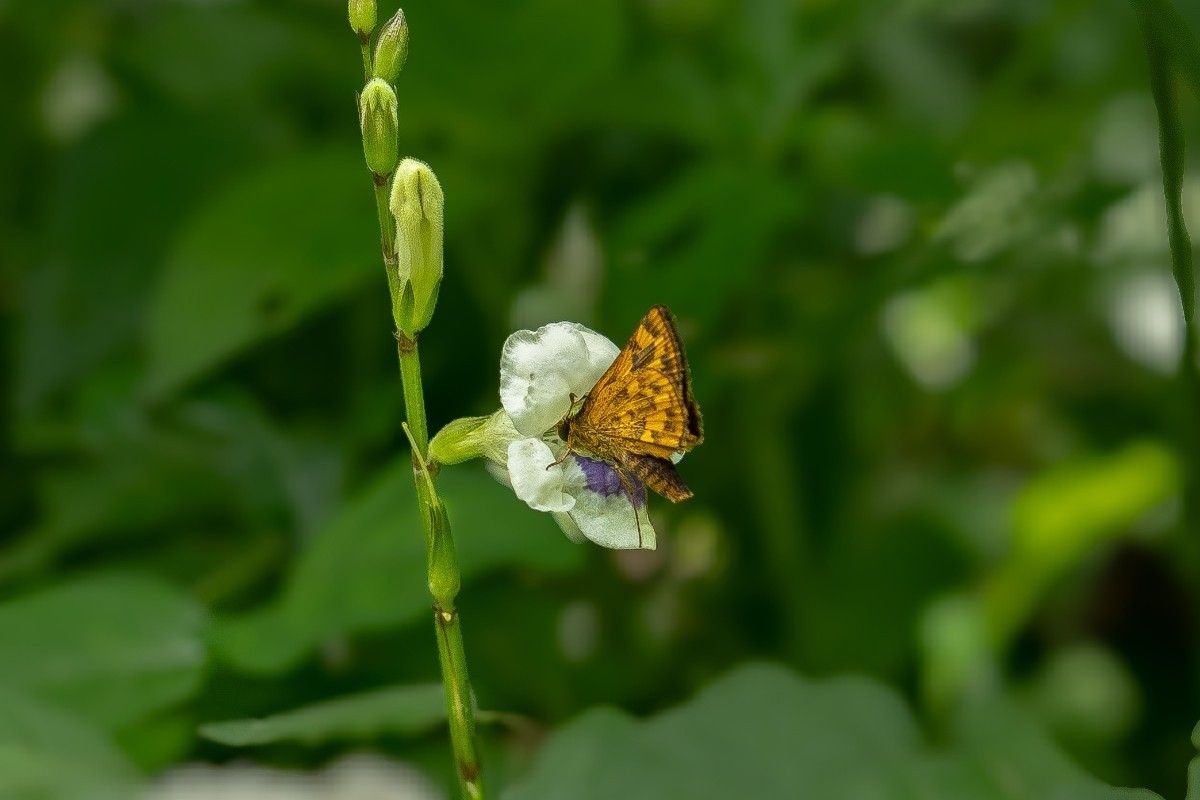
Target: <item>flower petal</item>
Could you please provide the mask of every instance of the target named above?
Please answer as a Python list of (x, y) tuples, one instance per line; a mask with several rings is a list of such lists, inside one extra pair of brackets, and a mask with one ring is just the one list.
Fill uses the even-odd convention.
[(534, 331), (518, 331), (509, 336), (502, 350), (500, 366), (500, 396), (502, 404), (518, 431), (527, 436), (540, 436), (554, 427), (570, 411), (570, 394), (581, 396), (589, 391), (618, 353), (616, 346), (599, 334), (576, 323), (561, 322), (548, 324)]
[(599, 545), (616, 549), (656, 549), (655, 533), (646, 511), (644, 486), (634, 485), (634, 500), (629, 497), (612, 467), (604, 463), (573, 454), (564, 463), (564, 490), (575, 498), (575, 504), (569, 513), (570, 520), (586, 538)]
[(602, 335), (578, 323), (565, 323), (574, 327), (584, 340), (587, 352), (587, 366), (572, 377), (571, 391), (580, 397), (588, 393), (604, 373), (615, 360), (620, 351), (617, 345)]
[(562, 465), (549, 466), (557, 459), (547, 444), (539, 439), (527, 438), (510, 442), (508, 449), (508, 475), (515, 494), (532, 508), (539, 511), (560, 512), (570, 511), (576, 504), (576, 498), (564, 491), (564, 471)]
[(581, 543), (587, 541), (583, 533), (572, 517), (570, 512), (557, 512), (552, 514), (555, 521), (568, 539), (574, 543)]

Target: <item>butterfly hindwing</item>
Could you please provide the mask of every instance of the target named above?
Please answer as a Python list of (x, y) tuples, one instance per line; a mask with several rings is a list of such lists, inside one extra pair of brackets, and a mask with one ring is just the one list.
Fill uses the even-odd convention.
[(648, 455), (628, 454), (623, 461), (623, 466), (631, 473), (651, 489), (672, 502), (679, 502), (690, 498), (694, 495), (679, 475), (673, 463), (668, 459)]

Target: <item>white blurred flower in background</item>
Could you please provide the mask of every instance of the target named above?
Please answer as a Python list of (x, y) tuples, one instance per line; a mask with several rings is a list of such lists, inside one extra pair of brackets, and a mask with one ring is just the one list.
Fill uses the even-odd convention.
[(377, 756), (362, 754), (345, 757), (318, 772), (285, 771), (244, 763), (220, 766), (208, 765), (190, 765), (171, 770), (159, 779), (143, 796), (142, 800), (440, 800), (443, 796), (428, 779), (409, 766)]
[(1142, 271), (1122, 277), (1111, 290), (1108, 305), (1109, 322), (1115, 339), (1122, 351), (1141, 364), (1165, 374), (1174, 373), (1181, 357), (1184, 339), (1184, 324), (1176, 286), (1170, 272), (1163, 271)]

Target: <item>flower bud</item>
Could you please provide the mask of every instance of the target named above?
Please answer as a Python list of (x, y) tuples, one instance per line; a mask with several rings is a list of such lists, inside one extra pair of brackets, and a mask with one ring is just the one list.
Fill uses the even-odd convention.
[(461, 587), (461, 581), (455, 546), (449, 530), (449, 523), (444, 506), (439, 502), (429, 509), (431, 535), (427, 558), (428, 587), (435, 601), (443, 608), (453, 608), (455, 599)]
[(520, 436), (507, 413), (501, 409), (490, 416), (460, 418), (450, 422), (435, 435), (429, 446), (430, 459), (440, 464), (450, 465), (481, 457), (498, 464), (505, 464), (507, 460), (507, 449), (510, 442)]
[(428, 326), (433, 314), (443, 273), (443, 213), (444, 199), (442, 189), (432, 170), (424, 163), (407, 157), (398, 166), (394, 177), (389, 206), (396, 223), (396, 270), (398, 297), (393, 297), (393, 316), (398, 329), (409, 337)]
[(403, 10), (399, 9), (388, 21), (381, 30), (377, 42), (374, 57), (374, 76), (390, 83), (394, 82), (405, 63), (408, 53), (408, 28)]
[(348, 15), (351, 28), (365, 43), (374, 29), (376, 21), (376, 0), (348, 0)]
[(376, 78), (368, 82), (359, 99), (359, 113), (365, 159), (370, 170), (377, 175), (388, 175), (395, 169), (398, 158), (397, 101), (394, 91), (388, 83)]

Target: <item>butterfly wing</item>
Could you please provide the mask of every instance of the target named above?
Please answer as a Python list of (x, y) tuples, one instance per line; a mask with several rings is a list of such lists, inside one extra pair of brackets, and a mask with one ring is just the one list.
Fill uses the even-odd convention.
[(649, 455), (627, 454), (622, 461), (622, 466), (654, 491), (672, 502), (679, 502), (690, 498), (694, 495), (677, 472), (674, 464), (668, 459)]
[(695, 446), (703, 440), (701, 417), (693, 396), (687, 362), (673, 317), (664, 306), (658, 305), (647, 312), (616, 359), (589, 393), (574, 421), (573, 427), (582, 442), (608, 457), (622, 452), (665, 459)]

